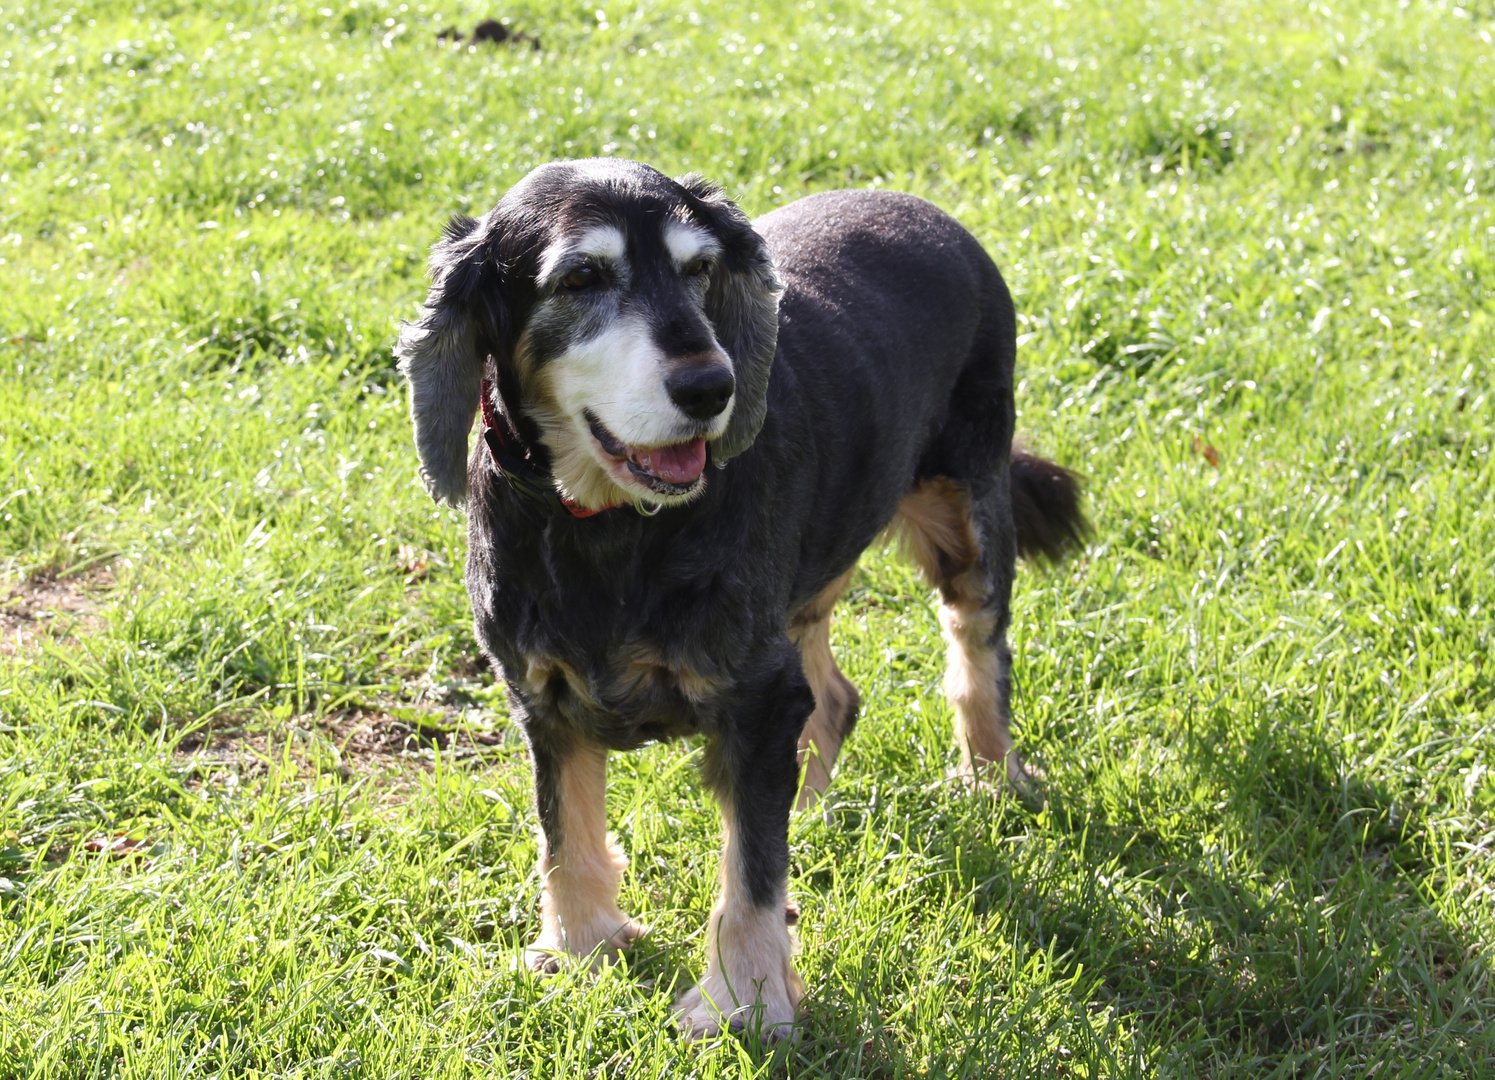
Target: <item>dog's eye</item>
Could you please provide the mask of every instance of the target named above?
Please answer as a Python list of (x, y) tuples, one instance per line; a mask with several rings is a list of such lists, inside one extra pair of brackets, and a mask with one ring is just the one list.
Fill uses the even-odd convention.
[(567, 273), (560, 281), (561, 286), (570, 291), (580, 291), (597, 284), (600, 279), (597, 270), (590, 266), (581, 266)]
[(703, 258), (698, 257), (687, 262), (683, 268), (683, 272), (690, 277), (698, 277), (706, 273), (709, 268), (708, 262)]

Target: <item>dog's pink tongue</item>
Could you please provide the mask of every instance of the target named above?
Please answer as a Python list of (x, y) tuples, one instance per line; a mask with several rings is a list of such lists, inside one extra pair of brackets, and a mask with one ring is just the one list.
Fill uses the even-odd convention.
[(704, 439), (697, 439), (691, 442), (647, 450), (648, 467), (656, 476), (672, 484), (690, 484), (704, 471), (706, 457), (706, 447)]

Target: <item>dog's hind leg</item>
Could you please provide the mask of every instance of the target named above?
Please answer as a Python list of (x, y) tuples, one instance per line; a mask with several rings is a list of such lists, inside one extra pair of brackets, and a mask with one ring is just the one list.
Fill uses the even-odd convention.
[(947, 648), (945, 691), (954, 713), (954, 734), (960, 757), (958, 775), (968, 778), (1004, 778), (1020, 792), (1028, 789), (1028, 777), (1010, 734), (1010, 654), (1006, 641), (1017, 549), (1006, 473), (983, 482), (983, 489), (975, 492), (966, 484), (935, 476), (920, 483), (903, 500), (891, 526), (904, 548), (942, 595), (939, 616)]
[(630, 945), (644, 930), (617, 907), (617, 892), (626, 857), (606, 834), (606, 748), (578, 737), (557, 741), (531, 736), (531, 746), (542, 835), (539, 868), (542, 885), (541, 934), (524, 956), (534, 970), (554, 972), (563, 957), (603, 956)]
[(854, 572), (854, 567), (838, 578), (807, 604), (790, 622), (789, 635), (799, 650), (804, 671), (815, 698), (815, 708), (799, 739), (799, 759), (803, 772), (798, 808), (804, 809), (814, 804), (827, 790), (840, 747), (855, 725), (860, 705), (859, 691), (837, 668), (830, 646), (830, 619), (835, 604)]

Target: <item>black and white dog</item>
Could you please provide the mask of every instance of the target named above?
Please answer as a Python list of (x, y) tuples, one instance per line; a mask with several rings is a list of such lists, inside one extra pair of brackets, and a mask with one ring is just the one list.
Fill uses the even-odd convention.
[[(432, 286), (418, 322), (404, 326), (397, 350), (408, 381), (422, 476), (434, 498), (468, 506), (469, 556), (466, 578), (480, 643), (501, 672), (531, 748), (541, 829), (542, 928), (528, 958), (538, 968), (627, 946), (642, 930), (615, 903), (624, 858), (605, 829), (606, 755), (651, 741), (700, 733), (705, 739), (704, 774), (726, 819), (720, 900), (710, 918), (706, 975), (678, 1004), (682, 1027), (699, 1035), (750, 1023), (775, 1036), (789, 1033), (801, 993), (785, 919), (790, 808), (824, 793), (838, 749), (856, 720), (859, 694), (834, 664), (828, 618), (860, 555), (890, 525), (940, 594), (960, 773), (1023, 784), (1024, 772), (1009, 735), (1009, 599), (1018, 552), (1057, 558), (1083, 534), (1076, 479), (1061, 467), (1013, 450), (1015, 322), (1010, 295), (990, 257), (957, 222), (924, 200), (891, 192), (841, 191), (810, 196), (752, 222), (713, 185), (618, 159), (548, 164), (530, 173), (481, 219), (455, 218), (431, 255)], [(468, 454), (468, 432), (481, 409), (484, 436)]]

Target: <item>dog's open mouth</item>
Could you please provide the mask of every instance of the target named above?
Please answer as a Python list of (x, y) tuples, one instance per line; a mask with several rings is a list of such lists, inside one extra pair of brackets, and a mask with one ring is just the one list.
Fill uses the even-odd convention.
[(698, 437), (687, 442), (655, 447), (637, 447), (624, 444), (609, 432), (596, 416), (588, 410), (585, 415), (591, 433), (606, 454), (624, 463), (631, 474), (651, 490), (662, 495), (684, 495), (692, 491), (699, 480), (706, 464), (706, 446), (704, 438)]

